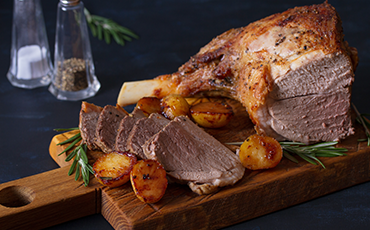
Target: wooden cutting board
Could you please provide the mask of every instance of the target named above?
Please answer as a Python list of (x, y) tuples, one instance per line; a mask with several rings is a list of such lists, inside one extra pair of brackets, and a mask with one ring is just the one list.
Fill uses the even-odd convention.
[[(88, 187), (83, 186), (82, 181), (74, 181), (74, 176), (67, 176), (70, 162), (65, 162), (66, 154), (57, 156), (65, 147), (55, 145), (71, 136), (74, 132), (65, 133), (55, 136), (50, 143), (50, 155), (61, 168), (33, 176), (6, 183), (0, 185), (0, 225), (2, 229), (34, 229), (43, 228), (67, 221), (100, 212), (110, 224), (116, 229), (217, 229), (244, 221), (297, 204), (370, 180), (370, 149), (364, 142), (360, 143), (356, 140), (365, 137), (362, 127), (355, 123), (356, 134), (343, 141), (339, 146), (349, 149), (348, 156), (331, 158), (321, 158), (327, 169), (301, 161), (297, 164), (284, 158), (278, 166), (269, 170), (252, 171), (246, 170), (244, 177), (233, 186), (223, 188), (215, 194), (199, 196), (191, 191), (187, 186), (174, 184), (170, 184), (163, 198), (155, 204), (145, 204), (138, 200), (132, 191), (131, 184), (127, 183), (121, 187), (112, 189), (101, 186), (93, 177)], [(245, 140), (248, 136), (254, 133), (253, 126), (243, 108), (236, 101), (229, 101), (235, 111), (235, 117), (227, 127), (206, 131), (213, 135), (223, 143), (241, 141)], [(89, 151), (89, 160), (92, 164), (103, 153), (95, 151)], [(234, 150), (236, 146), (227, 146)]]

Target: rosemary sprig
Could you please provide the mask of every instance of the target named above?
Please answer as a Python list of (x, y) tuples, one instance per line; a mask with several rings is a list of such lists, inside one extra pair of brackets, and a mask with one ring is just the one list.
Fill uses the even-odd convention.
[(59, 132), (66, 131), (79, 130), (79, 128), (77, 127), (73, 127), (75, 128), (57, 128), (53, 130)]
[[(304, 160), (310, 163), (315, 165), (320, 164), (325, 169), (325, 165), (316, 157), (330, 157), (345, 156), (348, 150), (344, 148), (336, 148), (335, 145), (339, 142), (324, 142), (316, 144), (311, 145), (307, 145), (303, 143), (297, 142), (279, 142), (283, 150), (283, 156), (292, 161), (298, 164), (298, 160), (291, 154), (295, 154)], [(233, 142), (225, 144), (240, 145), (244, 142)]]
[(360, 139), (357, 141), (367, 141), (367, 145), (370, 146), (370, 133), (369, 128), (370, 130), (370, 124), (368, 120), (367, 121), (366, 116), (370, 116), (370, 114), (360, 114), (355, 105), (352, 102), (352, 106), (357, 116), (356, 119), (357, 123), (358, 122), (364, 127), (366, 136), (367, 136), (367, 139)]
[(118, 24), (112, 20), (107, 18), (95, 15), (90, 14), (90, 13), (85, 7), (84, 11), (85, 17), (93, 36), (98, 38), (100, 40), (104, 39), (107, 44), (110, 44), (111, 40), (111, 36), (112, 36), (116, 43), (123, 46), (125, 45), (125, 41), (132, 41), (132, 38), (138, 39), (138, 36), (133, 32), (129, 29)]
[(305, 145), (304, 143), (294, 142), (279, 142), (282, 147), (284, 157), (298, 164), (298, 161), (290, 154), (295, 154), (310, 163), (315, 165), (320, 164), (324, 168), (325, 168), (324, 164), (316, 157), (330, 157), (345, 156), (348, 150), (345, 148), (336, 148), (335, 145), (339, 142), (324, 142), (316, 144), (310, 145)]
[[(74, 148), (72, 152), (66, 157), (65, 161), (67, 162), (73, 159), (74, 159), (68, 173), (69, 177), (71, 175), (75, 172), (75, 181), (77, 181), (81, 175), (85, 185), (86, 187), (89, 183), (90, 177), (90, 173), (93, 174), (93, 170), (91, 165), (89, 165), (87, 156), (86, 151), (87, 153), (87, 148), (86, 144), (81, 142), (78, 146)], [(70, 138), (64, 141), (57, 144), (58, 145), (62, 145), (70, 143), (65, 150), (58, 154), (58, 156), (68, 151), (74, 147), (82, 138), (80, 132)], [(63, 131), (78, 130), (78, 128), (71, 128), (67, 129), (54, 129), (57, 131)]]

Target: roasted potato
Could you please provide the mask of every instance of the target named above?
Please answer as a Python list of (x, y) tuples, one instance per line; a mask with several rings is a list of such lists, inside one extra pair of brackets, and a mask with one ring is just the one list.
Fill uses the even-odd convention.
[(281, 161), (283, 154), (282, 148), (278, 141), (271, 137), (266, 137), (255, 134), (246, 139), (241, 146), (238, 153), (242, 164), (245, 167), (252, 170), (267, 169), (275, 167)]
[(106, 186), (111, 187), (117, 187), (122, 185), (128, 181), (130, 177), (130, 173), (134, 165), (136, 164), (137, 160), (136, 156), (134, 154), (127, 152), (123, 152), (115, 151), (110, 153), (106, 154), (101, 157), (94, 163), (93, 167), (94, 175), (100, 183)]
[(184, 115), (188, 115), (189, 113), (189, 107), (190, 107), (187, 101), (180, 95), (175, 94), (171, 94), (161, 99), (161, 104), (162, 114), (167, 118), (172, 120), (173, 119), (178, 116)]
[(233, 110), (228, 104), (220, 102), (203, 102), (195, 105), (190, 108), (190, 114), (192, 119), (198, 124), (203, 127), (210, 128), (219, 128), (224, 126), (228, 124), (233, 116)]
[(154, 203), (158, 201), (162, 198), (165, 193), (167, 186), (168, 182), (166, 176), (166, 172), (160, 163), (154, 160), (139, 160), (133, 168), (130, 174), (130, 179), (135, 195), (142, 201), (146, 203)]
[(161, 114), (161, 100), (155, 97), (143, 97), (137, 102), (136, 107), (141, 110), (142, 110), (145, 115), (148, 116), (152, 113), (157, 113)]
[(193, 97), (189, 98), (185, 98), (188, 103), (190, 106), (190, 107), (200, 103), (207, 102), (211, 102), (211, 99), (214, 100), (213, 98), (203, 97)]

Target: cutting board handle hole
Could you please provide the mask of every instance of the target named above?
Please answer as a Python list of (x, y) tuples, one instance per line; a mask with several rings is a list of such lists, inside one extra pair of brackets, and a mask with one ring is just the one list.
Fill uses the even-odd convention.
[(11, 186), (5, 188), (0, 191), (0, 205), (2, 205), (6, 207), (10, 207), (12, 208), (25, 206), (33, 201), (36, 195), (34, 191), (30, 188), (22, 186)]

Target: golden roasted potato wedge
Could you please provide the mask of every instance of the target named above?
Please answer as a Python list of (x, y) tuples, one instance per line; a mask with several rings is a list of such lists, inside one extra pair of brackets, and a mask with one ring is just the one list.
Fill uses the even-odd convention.
[(130, 174), (130, 179), (135, 195), (142, 201), (146, 203), (154, 203), (158, 201), (162, 198), (165, 193), (167, 186), (168, 182), (166, 176), (166, 172), (160, 163), (154, 160), (139, 160), (133, 168)]
[(204, 102), (195, 105), (190, 108), (190, 110), (191, 118), (198, 124), (203, 127), (210, 128), (219, 128), (224, 126), (228, 124), (233, 116), (233, 110), (228, 104), (220, 102)]
[(188, 115), (189, 113), (189, 107), (190, 107), (187, 101), (180, 95), (175, 94), (171, 94), (161, 99), (161, 104), (162, 114), (167, 118), (172, 120), (173, 119), (178, 116), (184, 115)]
[(275, 167), (281, 161), (283, 154), (282, 148), (279, 142), (274, 139), (275, 138), (269, 137), (265, 137), (255, 134), (246, 139), (241, 146), (239, 150), (239, 156), (242, 164), (245, 167), (252, 170), (267, 169)]
[(94, 175), (100, 183), (106, 186), (111, 187), (117, 187), (122, 185), (128, 181), (130, 177), (130, 173), (134, 165), (136, 164), (137, 160), (136, 156), (134, 154), (127, 152), (123, 152), (115, 151), (110, 153), (106, 154), (101, 157), (94, 163), (93, 167)]
[(161, 114), (161, 100), (155, 97), (143, 97), (137, 102), (136, 107), (141, 110), (142, 110), (145, 115), (148, 116), (152, 113), (157, 113)]

